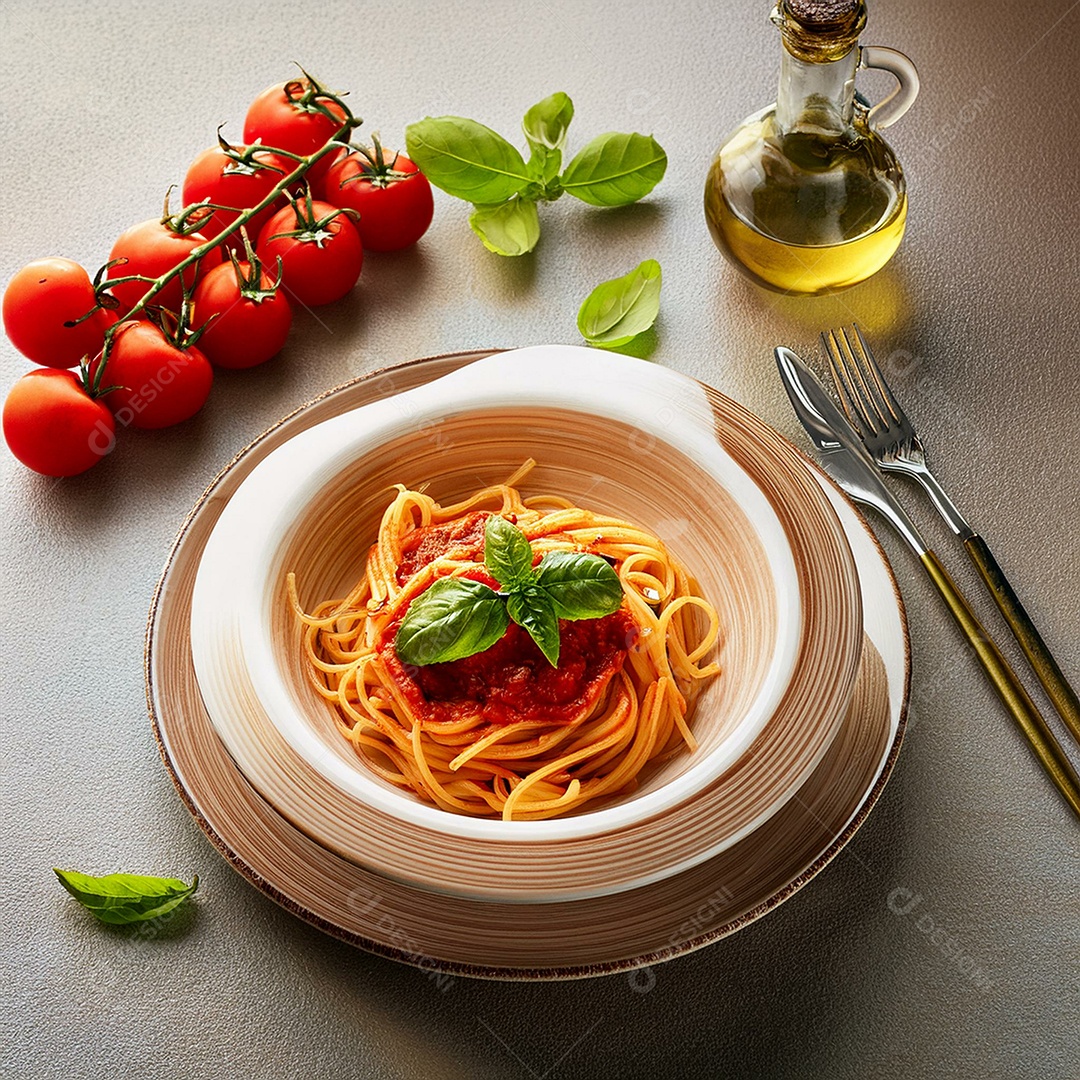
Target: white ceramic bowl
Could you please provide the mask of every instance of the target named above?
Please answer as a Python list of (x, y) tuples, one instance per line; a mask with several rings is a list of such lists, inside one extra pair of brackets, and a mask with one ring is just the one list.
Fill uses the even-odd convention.
[[(805, 489), (783, 491), (790, 468), (755, 430), (742, 431), (738, 408), (677, 373), (627, 357), (552, 345), (498, 354), (431, 383), (322, 422), (279, 446), (247, 476), (219, 518), (200, 563), (192, 606), (192, 649), (199, 685), (215, 728), (245, 775), (276, 809), (330, 849), (392, 876), (437, 888), (505, 899), (583, 895), (641, 884), (692, 865), (735, 841), (780, 808), (824, 752), (851, 690), (859, 653), (859, 598), (853, 563), (835, 516)], [(700, 746), (654, 770), (632, 796), (570, 816), (532, 823), (477, 819), (441, 811), (373, 775), (336, 731), (329, 706), (306, 684), (296, 624), (285, 598), (285, 575), (295, 570), (304, 605), (346, 592), (360, 575), (393, 482), (423, 485), (443, 503), (504, 478), (529, 456), (540, 462), (523, 486), (527, 492), (557, 492), (583, 506), (632, 519), (660, 534), (721, 613), (723, 674), (700, 696), (692, 724)], [(724, 828), (687, 837), (686, 821), (699, 798), (722, 803), (725, 776), (736, 774), (757, 739), (787, 723), (762, 777)], [(595, 841), (603, 836), (627, 857), (625, 868), (597, 885)], [(821, 710), (780, 717), (798, 672), (804, 698), (820, 690)], [(792, 514), (810, 519), (810, 541), (793, 539)], [(558, 866), (557, 885), (543, 884), (547, 858)], [(809, 622), (816, 627), (816, 654), (808, 657)]]

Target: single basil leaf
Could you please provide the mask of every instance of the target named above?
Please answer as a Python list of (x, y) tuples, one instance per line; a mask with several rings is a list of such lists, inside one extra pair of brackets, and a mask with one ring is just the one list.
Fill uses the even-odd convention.
[(469, 219), (470, 226), (490, 252), (505, 256), (518, 256), (532, 251), (539, 240), (540, 230), (539, 218), (535, 202), (516, 196), (505, 202), (492, 206), (478, 206)]
[(574, 115), (574, 109), (570, 98), (564, 92), (556, 92), (531, 107), (525, 114), (522, 125), (525, 136), (533, 149), (561, 150), (564, 146), (568, 127)]
[(506, 608), (497, 593), (482, 583), (460, 578), (441, 578), (412, 602), (395, 638), (395, 648), (402, 663), (420, 666), (456, 660), (484, 651), (501, 638), (508, 626)]
[(553, 552), (544, 556), (537, 570), (536, 583), (550, 597), (559, 618), (572, 620), (601, 618), (619, 609), (623, 600), (623, 590), (618, 575), (607, 561), (593, 554), (574, 552)]
[(649, 193), (663, 177), (667, 166), (667, 155), (653, 137), (636, 134), (609, 133), (596, 137), (576, 155), (562, 174), (562, 187), (566, 192), (590, 204), (600, 206), (619, 206), (633, 203)]
[(536, 584), (526, 584), (516, 588), (507, 599), (507, 609), (510, 617), (527, 631), (553, 667), (558, 665), (560, 642), (558, 621), (553, 602), (548, 594)]
[(594, 289), (582, 304), (577, 317), (578, 329), (589, 344), (605, 348), (616, 348), (629, 342), (652, 326), (658, 314), (662, 277), (661, 267), (656, 260), (646, 260), (626, 275), (602, 283)]
[(532, 550), (528, 540), (521, 530), (498, 514), (492, 514), (487, 520), (485, 527), (484, 562), (486, 567), (503, 588), (510, 588), (517, 584), (531, 579), (533, 558)]
[(478, 204), (502, 203), (525, 188), (532, 179), (519, 151), (500, 135), (478, 122), (459, 117), (427, 118), (406, 127), (406, 146), (408, 155), (433, 184), (453, 196)]
[(197, 889), (199, 877), (195, 876), (190, 886), (177, 879), (127, 874), (113, 874), (99, 877), (54, 868), (54, 872), (65, 889), (102, 922), (119, 925), (152, 919), (168, 914), (191, 896)]

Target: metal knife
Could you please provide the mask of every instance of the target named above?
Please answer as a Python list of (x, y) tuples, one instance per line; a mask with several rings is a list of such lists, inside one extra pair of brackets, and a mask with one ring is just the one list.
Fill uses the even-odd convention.
[(1022, 684), (918, 529), (883, 483), (876, 466), (857, 433), (810, 370), (793, 350), (780, 346), (774, 351), (780, 374), (798, 418), (812, 440), (825, 471), (853, 500), (876, 510), (908, 543), (933, 581), (966, 639), (971, 645), (993, 687), (1027, 739), (1047, 774), (1075, 812), (1080, 817), (1080, 778)]

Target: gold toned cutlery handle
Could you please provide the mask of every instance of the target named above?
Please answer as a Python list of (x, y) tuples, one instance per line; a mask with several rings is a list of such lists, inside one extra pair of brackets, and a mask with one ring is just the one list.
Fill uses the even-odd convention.
[(998, 648), (993, 642), (933, 551), (927, 549), (920, 557), (925, 568), (939, 590), (957, 623), (973, 648), (999, 696), (1021, 729), (1050, 778), (1072, 808), (1080, 817), (1080, 779), (1041, 715)]
[(1031, 665), (1055, 707), (1075, 739), (1080, 743), (1080, 700), (1060, 669), (1038, 631), (1005, 576), (988, 546), (981, 536), (975, 534), (964, 540), (964, 544)]

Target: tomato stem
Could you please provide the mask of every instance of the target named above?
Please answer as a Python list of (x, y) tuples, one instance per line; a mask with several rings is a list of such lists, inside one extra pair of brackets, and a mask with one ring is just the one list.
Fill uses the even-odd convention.
[(305, 185), (307, 190), (302, 204), (290, 193), (286, 191), (286, 196), (293, 210), (297, 228), (273, 234), (269, 239), (296, 238), (305, 242), (313, 242), (321, 249), (325, 243), (333, 234), (325, 227), (332, 221), (343, 214), (357, 220), (361, 217), (358, 212), (351, 208), (335, 208), (320, 218), (316, 218), (314, 210), (312, 193), (309, 185)]
[(347, 115), (352, 115), (341, 99), (341, 95), (327, 90), (308, 72), (298, 62), (294, 61), (307, 83), (306, 88), (303, 80), (292, 80), (285, 84), (284, 90), (287, 100), (299, 111), (322, 114), (335, 123), (341, 122), (339, 118), (323, 101), (332, 101), (344, 109)]
[(277, 278), (267, 289), (262, 286), (262, 278), (264, 274), (264, 268), (250, 241), (246, 229), (240, 229), (245, 251), (245, 263), (249, 270), (245, 273), (235, 251), (230, 248), (229, 255), (234, 271), (239, 295), (257, 304), (274, 297), (280, 287), (283, 277), (283, 262), (280, 256), (277, 257)]
[(171, 211), (170, 204), (170, 196), (176, 185), (170, 186), (166, 193), (160, 223), (177, 236), (186, 237), (198, 231), (202, 226), (206, 219), (211, 216), (211, 207), (207, 204), (196, 203), (182, 209), (174, 215)]
[(394, 183), (410, 179), (416, 174), (396, 169), (398, 153), (394, 153), (393, 161), (388, 162), (378, 134), (373, 132), (370, 137), (372, 144), (371, 148), (350, 144), (349, 151), (364, 159), (359, 172), (341, 182), (341, 187), (360, 181), (365, 181), (379, 188), (388, 188)]

